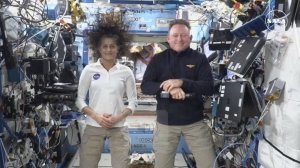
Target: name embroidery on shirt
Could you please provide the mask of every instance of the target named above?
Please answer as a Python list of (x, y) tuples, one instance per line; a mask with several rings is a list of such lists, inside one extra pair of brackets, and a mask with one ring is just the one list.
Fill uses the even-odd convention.
[(185, 65), (189, 68), (194, 68), (196, 66), (194, 65)]
[(100, 74), (97, 73), (93, 75), (93, 79), (96, 80), (98, 80), (100, 78)]

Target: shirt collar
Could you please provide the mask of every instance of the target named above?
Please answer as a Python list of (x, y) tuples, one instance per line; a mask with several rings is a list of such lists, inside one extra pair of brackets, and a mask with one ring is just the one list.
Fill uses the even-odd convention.
[(182, 51), (178, 52), (172, 49), (171, 50), (172, 53), (178, 55), (185, 54), (189, 52), (190, 48), (189, 46), (188, 48)]
[[(100, 66), (104, 68), (101, 63), (101, 58), (99, 58), (96, 63), (97, 66)], [(116, 60), (115, 66), (112, 67), (117, 67), (115, 68), (120, 69), (120, 64), (118, 60)]]

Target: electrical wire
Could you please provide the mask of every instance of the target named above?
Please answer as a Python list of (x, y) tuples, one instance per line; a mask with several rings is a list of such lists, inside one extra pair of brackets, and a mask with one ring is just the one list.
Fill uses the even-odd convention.
[[(46, 147), (49, 148), (49, 144), (48, 139), (47, 137), (46, 139)], [(46, 138), (47, 136), (48, 134), (48, 133), (45, 128), (46, 127), (43, 127), (45, 134)]]
[(33, 81), (29, 78), (20, 66), (18, 63), (17, 65), (20, 69), (23, 74), (30, 84), (33, 86), (35, 85)]
[[(2, 164), (3, 164), (6, 162), (5, 157), (2, 156), (1, 160), (2, 158)], [(2, 151), (2, 144), (0, 147), (1, 154), (1, 156), (3, 152)], [(0, 139), (2, 143), (2, 139), (0, 137)], [(5, 149), (4, 148), (4, 150), (5, 150)], [(5, 166), (6, 165), (4, 165), (4, 166)]]
[(62, 16), (61, 15), (61, 19), (64, 18), (67, 11), (69, 7), (68, 2), (68, 0), (65, 0), (66, 6), (65, 10)]
[(236, 9), (233, 9), (230, 14), (229, 25), (230, 23), (230, 29), (231, 31), (233, 27), (231, 26), (233, 26), (232, 21), (232, 15), (235, 10)]
[(41, 147), (41, 141), (38, 133), (36, 136), (38, 139), (38, 146), (39, 150), (37, 154), (40, 154), (41, 152), (42, 151), (40, 145)]
[(251, 153), (254, 149), (257, 143), (257, 139), (255, 137), (250, 147), (249, 148), (248, 153), (247, 151), (246, 155), (243, 160), (242, 167), (246, 167), (246, 164), (249, 157)]
[(61, 136), (60, 138), (61, 134), (60, 132), (58, 136), (56, 139), (55, 144), (54, 142), (53, 146), (49, 147), (49, 149), (53, 149), (57, 147), (60, 143), (61, 141), (60, 140)]
[[(270, 17), (271, 13), (275, 13), (273, 12), (278, 11), (280, 12), (280, 10), (276, 10), (272, 9), (274, 10), (270, 10), (268, 14), (268, 17), (266, 17), (265, 21), (264, 22), (266, 26), (269, 31), (272, 31), (272, 29), (270, 29), (270, 25), (269, 27), (267, 20), (268, 22), (268, 18), (271, 18)], [(290, 13), (286, 14), (285, 15), (285, 16), (279, 18), (275, 18), (279, 20), (282, 19), (287, 19), (287, 17), (288, 17)], [(274, 24), (272, 27), (274, 28)], [(273, 17), (274, 16), (271, 17), (272, 19)], [(270, 8), (270, 5), (269, 6)]]
[(292, 158), (284, 153), (280, 150), (273, 144), (268, 140), (265, 138), (265, 135), (263, 135), (263, 139), (271, 146), (277, 151), (285, 157), (291, 160), (292, 161), (297, 163), (300, 164), (300, 161), (293, 158)]
[(18, 137), (14, 134), (5, 121), (3, 116), (0, 116), (0, 122), (2, 122), (7, 131), (10, 135), (15, 141), (18, 141)]
[[(51, 28), (52, 27), (48, 27), (46, 28), (45, 28), (33, 35), (29, 38), (26, 40), (30, 40), (41, 33), (42, 32), (47, 30)], [(24, 42), (23, 42), (16, 47), (17, 48), (18, 48), (23, 45)]]
[[(73, 135), (73, 127), (71, 126), (72, 133), (71, 136), (71, 140), (70, 144), (72, 145)], [(79, 130), (78, 129), (78, 131), (79, 131)], [(62, 145), (63, 145), (63, 144), (62, 143)]]
[[(37, 4), (37, 0), (35, 2), (35, 4), (32, 4), (27, 1), (23, 2), (22, 5), (19, 6), (19, 14), (22, 18), (24, 20), (28, 22), (28, 24), (33, 23), (39, 23), (43, 21), (47, 20), (48, 8), (47, 1), (45, 1), (45, 4)], [(44, 8), (46, 7), (47, 11), (47, 13), (44, 12)], [(33, 20), (34, 18), (38, 18), (38, 20)], [(36, 15), (31, 15), (31, 13), (32, 12)], [(29, 15), (32, 18), (28, 18)], [(25, 13), (22, 12), (24, 9)], [(23, 15), (26, 14), (27, 14), (27, 16)], [(40, 16), (40, 18), (37, 17)]]
[[(1, 145), (0, 148), (1, 151), (1, 146), (4, 151), (7, 158), (10, 164), (11, 163), (12, 163), (10, 159), (9, 160), (9, 156), (5, 148), (4, 143), (3, 144), (2, 138), (0, 138)], [(4, 162), (2, 163), (5, 163), (5, 158), (4, 157), (2, 158)]]
[(189, 2), (194, 6), (196, 5), (190, 0), (187, 1)]
[(273, 102), (269, 101), (268, 102), (265, 107), (261, 114), (261, 115), (256, 124), (254, 128), (255, 131), (258, 127), (258, 126), (263, 119), (266, 114), (270, 111), (269, 108), (272, 103)]
[(19, 83), (20, 85), (20, 82), (17, 82), (12, 88), (9, 94), (9, 97), (13, 96), (12, 95), (12, 93), (15, 88)]
[(32, 162), (31, 161), (31, 165), (34, 167), (32, 168), (36, 168), (35, 164)]
[(221, 154), (226, 150), (231, 147), (239, 145), (247, 146), (248, 148), (251, 147), (247, 144), (243, 143), (235, 143), (231, 144), (222, 149), (218, 154), (215, 160), (214, 161), (213, 168), (218, 168), (216, 167), (217, 165), (217, 161)]

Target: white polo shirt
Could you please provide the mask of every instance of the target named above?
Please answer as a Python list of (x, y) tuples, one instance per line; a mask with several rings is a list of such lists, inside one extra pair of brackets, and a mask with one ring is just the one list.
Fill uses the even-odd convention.
[[(122, 113), (125, 108), (129, 108), (133, 113), (137, 105), (137, 97), (135, 81), (134, 76), (132, 70), (128, 67), (124, 65), (118, 63), (114, 66), (108, 71), (102, 66), (99, 58), (96, 63), (86, 65), (81, 74), (78, 87), (78, 94), (76, 104), (81, 112), (84, 107), (88, 106), (97, 113), (103, 114), (104, 113), (111, 114), (114, 116)], [(97, 127), (101, 127), (96, 121), (89, 116), (87, 116), (86, 120), (86, 124)], [(124, 120), (115, 125), (115, 127), (121, 127), (127, 125), (127, 122)], [(123, 97), (126, 92), (128, 100), (128, 104), (127, 107), (124, 104)], [(88, 91), (89, 93), (89, 106), (86, 102), (86, 97)]]

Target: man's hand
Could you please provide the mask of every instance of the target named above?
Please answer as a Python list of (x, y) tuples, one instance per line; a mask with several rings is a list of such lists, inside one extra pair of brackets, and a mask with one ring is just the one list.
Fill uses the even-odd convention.
[(180, 88), (175, 88), (173, 89), (169, 92), (173, 99), (184, 100), (185, 98), (185, 92)]
[(99, 125), (107, 129), (111, 127), (112, 123), (109, 119), (110, 116), (111, 118), (111, 114), (107, 114), (105, 113), (106, 114), (101, 114), (95, 113), (92, 117)]
[(172, 89), (176, 88), (180, 88), (182, 86), (183, 82), (181, 79), (170, 79), (165, 81), (160, 85), (160, 89), (161, 88), (165, 91), (169, 93), (170, 93)]

